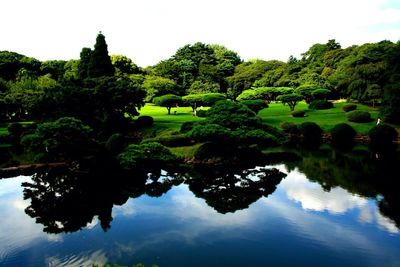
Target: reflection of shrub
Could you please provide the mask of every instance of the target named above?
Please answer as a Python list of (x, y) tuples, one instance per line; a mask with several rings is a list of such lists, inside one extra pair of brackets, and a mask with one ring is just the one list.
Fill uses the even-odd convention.
[(333, 103), (325, 100), (313, 100), (309, 106), (309, 109), (321, 110), (324, 109), (329, 109), (333, 108)]
[(149, 116), (139, 116), (136, 121), (136, 123), (135, 121), (136, 126), (141, 127), (150, 127), (152, 126), (154, 121), (153, 117)]
[(244, 106), (246, 106), (250, 109), (257, 114), (259, 111), (263, 109), (268, 107), (268, 103), (267, 105), (264, 100), (260, 100), (260, 99), (258, 100), (244, 100), (239, 103), (246, 105)]
[(342, 123), (335, 125), (331, 131), (332, 139), (332, 145), (339, 148), (350, 148), (353, 146), (354, 142), (354, 138), (356, 134), (356, 131), (349, 125), (345, 123)]
[(345, 112), (349, 112), (357, 109), (357, 105), (355, 104), (346, 104), (348, 105), (344, 105), (342, 108), (343, 111)]
[(283, 132), (290, 134), (295, 134), (299, 133), (299, 131), (298, 127), (295, 123), (289, 122), (284, 122), (280, 124), (281, 129), (282, 127)]
[(396, 130), (392, 127), (388, 125), (384, 124), (382, 124), (374, 127), (370, 130), (368, 134), (370, 138), (370, 149), (376, 152), (382, 152), (389, 151), (395, 148), (393, 141), (397, 138), (398, 134)]
[(197, 110), (196, 112), (196, 116), (199, 117), (206, 117), (207, 115), (207, 110)]
[(306, 112), (303, 110), (295, 110), (297, 111), (294, 111), (290, 114), (294, 117), (304, 117)]
[(301, 124), (300, 123), (299, 130), (303, 137), (303, 141), (305, 145), (312, 146), (319, 146), (321, 143), (322, 137), (321, 139), (322, 131), (322, 130), (316, 123), (312, 122), (305, 122)]
[(370, 113), (365, 111), (354, 110), (347, 113), (347, 115), (348, 121), (353, 122), (363, 123), (370, 122), (371, 120), (371, 115)]

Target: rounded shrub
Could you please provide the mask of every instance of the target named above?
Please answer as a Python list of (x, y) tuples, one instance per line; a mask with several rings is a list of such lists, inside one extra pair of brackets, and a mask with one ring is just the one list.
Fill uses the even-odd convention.
[(117, 154), (121, 152), (125, 146), (125, 138), (122, 134), (118, 133), (115, 133), (109, 137), (105, 145), (105, 148), (110, 152), (113, 154)]
[(372, 128), (368, 133), (368, 134), (370, 138), (370, 147), (372, 151), (377, 152), (386, 152), (395, 149), (395, 144), (394, 146), (393, 141), (397, 139), (398, 135), (398, 132), (392, 127), (383, 123)]
[(348, 105), (344, 105), (342, 108), (343, 111), (345, 112), (349, 112), (357, 109), (357, 105), (355, 104), (346, 104)]
[(294, 111), (290, 114), (294, 117), (304, 117), (306, 113), (304, 110), (295, 110), (297, 111)]
[(162, 145), (153, 141), (152, 143), (145, 143), (138, 145), (129, 145), (123, 152), (119, 154), (117, 159), (119, 163), (124, 169), (131, 170), (141, 166), (154, 166), (159, 164), (163, 164), (170, 163), (178, 161), (178, 159), (175, 155), (171, 153), (169, 149)]
[(325, 100), (314, 100), (310, 103), (309, 108), (310, 109), (319, 110), (326, 109), (330, 109), (334, 107), (332, 102)]
[(363, 123), (370, 122), (371, 120), (371, 115), (369, 112), (357, 110), (354, 110), (347, 113), (347, 117), (348, 121), (353, 122)]
[(295, 123), (291, 122), (284, 122), (280, 124), (280, 126), (284, 133), (291, 134), (298, 134), (299, 132), (298, 126)]
[(332, 145), (337, 148), (346, 149), (347, 149), (351, 148), (354, 144), (354, 138), (356, 134), (356, 131), (349, 125), (345, 123), (341, 123), (334, 126), (331, 131), (332, 141)]
[(141, 127), (151, 127), (153, 125), (154, 121), (153, 117), (149, 116), (139, 116), (136, 121), (136, 123), (135, 121), (136, 126)]
[(271, 134), (266, 132), (261, 129), (254, 129), (256, 130), (244, 131), (245, 132), (241, 131), (240, 130), (236, 132), (236, 139), (239, 143), (244, 144), (242, 143), (251, 144), (256, 144), (262, 147), (274, 146), (278, 144), (279, 143), (277, 138)]
[(303, 137), (303, 143), (308, 146), (313, 147), (317, 147), (321, 144), (322, 138), (322, 130), (319, 125), (313, 122), (305, 122), (301, 124), (300, 123), (299, 130)]

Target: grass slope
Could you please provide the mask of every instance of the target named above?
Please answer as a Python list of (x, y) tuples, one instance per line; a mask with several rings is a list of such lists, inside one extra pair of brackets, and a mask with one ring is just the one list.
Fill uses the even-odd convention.
[(171, 115), (168, 115), (167, 109), (164, 107), (155, 106), (154, 104), (147, 104), (139, 111), (141, 116), (151, 116), (154, 120), (154, 124), (151, 130), (156, 132), (157, 136), (160, 136), (168, 134), (172, 132), (179, 131), (183, 123), (189, 121), (197, 121), (204, 119), (199, 117), (193, 116), (192, 107), (179, 107), (171, 109)]
[(367, 134), (370, 129), (375, 126), (379, 111), (377, 109), (373, 109), (365, 105), (357, 104), (357, 109), (370, 112), (373, 120), (368, 123), (358, 123), (348, 122), (346, 114), (341, 108), (348, 103), (343, 102), (339, 103), (334, 103), (334, 108), (325, 110), (308, 110), (308, 106), (305, 102), (301, 102), (296, 106), (295, 110), (306, 110), (306, 116), (301, 118), (292, 117), (288, 106), (285, 106), (280, 103), (271, 103), (269, 107), (259, 112), (258, 116), (262, 117), (263, 123), (271, 125), (279, 128), (281, 123), (286, 121), (298, 124), (308, 121), (317, 123), (324, 131), (328, 131), (333, 128), (336, 124), (345, 122), (352, 126), (358, 133)]
[[(346, 113), (342, 109), (343, 105), (349, 104), (344, 102), (334, 103), (334, 108), (325, 110), (308, 110), (308, 106), (305, 102), (301, 102), (296, 106), (295, 110), (306, 110), (306, 116), (302, 118), (296, 118), (291, 116), (291, 112), (288, 106), (280, 103), (271, 103), (268, 108), (261, 110), (257, 115), (262, 118), (263, 123), (280, 128), (280, 124), (283, 122), (292, 122), (298, 124), (308, 121), (317, 123), (324, 131), (328, 131), (333, 128), (336, 124), (345, 122), (352, 126), (358, 133), (367, 134), (370, 129), (376, 124), (376, 120), (379, 112), (377, 109), (373, 109), (365, 105), (357, 104), (357, 109), (370, 112), (373, 120), (368, 123), (355, 123), (347, 121)], [(154, 126), (150, 129), (156, 132), (157, 136), (167, 135), (173, 132), (179, 131), (182, 124), (187, 121), (196, 121), (204, 119), (194, 116), (193, 116), (191, 107), (184, 107), (172, 108), (171, 115), (167, 115), (167, 108), (156, 106), (152, 104), (146, 104), (140, 111), (141, 115), (146, 115), (154, 117)], [(175, 110), (177, 115), (173, 115)]]

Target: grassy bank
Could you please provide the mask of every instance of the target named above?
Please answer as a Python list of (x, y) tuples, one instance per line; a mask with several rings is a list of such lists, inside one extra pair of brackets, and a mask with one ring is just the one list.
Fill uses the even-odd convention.
[(346, 114), (341, 108), (348, 103), (343, 102), (339, 103), (334, 103), (334, 108), (325, 110), (308, 110), (308, 106), (305, 102), (301, 102), (296, 106), (295, 110), (306, 110), (306, 116), (301, 118), (292, 117), (288, 106), (285, 106), (280, 103), (274, 103), (270, 104), (269, 108), (260, 111), (258, 115), (263, 119), (263, 123), (271, 125), (279, 128), (281, 123), (286, 121), (298, 124), (308, 121), (317, 123), (324, 131), (328, 131), (333, 128), (336, 124), (345, 122), (352, 126), (358, 133), (366, 134), (372, 127), (376, 125), (376, 121), (379, 111), (364, 105), (358, 104), (356, 109), (370, 112), (373, 120), (368, 123), (358, 123), (348, 122)]
[[(376, 123), (379, 111), (370, 107), (364, 105), (358, 104), (356, 109), (370, 112), (373, 120), (368, 123), (355, 123), (347, 121), (346, 113), (341, 108), (348, 103), (343, 102), (334, 104), (334, 108), (325, 110), (308, 110), (308, 106), (305, 102), (301, 102), (296, 106), (295, 110), (306, 110), (306, 116), (301, 118), (296, 118), (291, 116), (291, 112), (288, 106), (280, 103), (271, 103), (268, 108), (261, 110), (257, 115), (262, 118), (263, 123), (279, 128), (282, 122), (292, 122), (298, 124), (308, 121), (317, 123), (324, 131), (328, 131), (337, 124), (345, 122), (352, 126), (358, 133), (366, 134)], [(154, 125), (152, 129), (158, 135), (163, 135), (174, 131), (178, 131), (183, 123), (187, 121), (197, 121), (203, 119), (193, 116), (191, 107), (183, 107), (173, 108), (170, 115), (167, 114), (167, 108), (155, 106), (152, 104), (145, 104), (147, 105), (140, 110), (141, 115), (146, 115), (154, 117)], [(177, 111), (175, 116), (173, 111)]]

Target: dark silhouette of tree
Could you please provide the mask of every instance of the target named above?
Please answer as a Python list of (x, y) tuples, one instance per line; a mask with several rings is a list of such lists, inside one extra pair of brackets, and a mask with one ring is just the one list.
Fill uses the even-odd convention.
[(93, 51), (89, 48), (83, 48), (80, 54), (80, 59), (78, 67), (78, 72), (79, 78), (83, 80), (84, 79), (88, 78), (88, 71), (91, 58)]
[(95, 46), (93, 51), (91, 55), (88, 67), (88, 77), (94, 78), (104, 76), (113, 76), (115, 71), (111, 61), (110, 55), (109, 57), (108, 53), (108, 48), (107, 44), (105, 40), (105, 36), (100, 32), (97, 37)]

